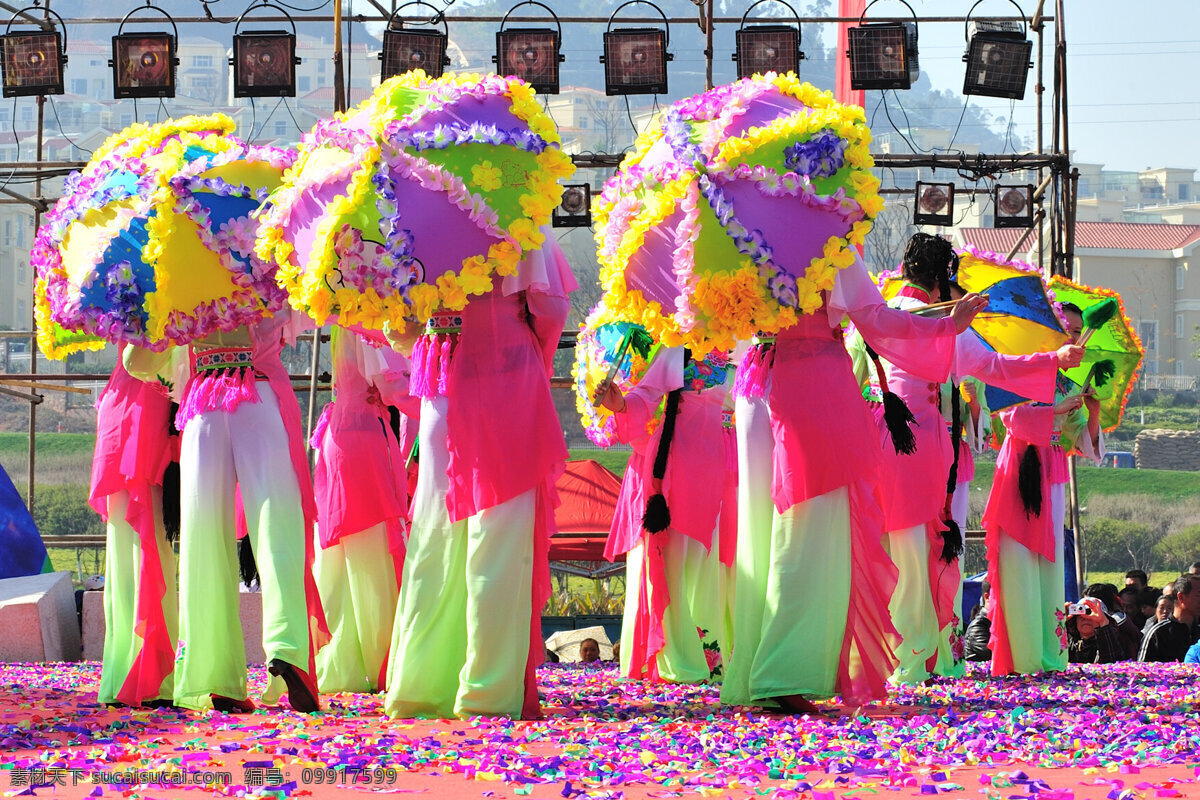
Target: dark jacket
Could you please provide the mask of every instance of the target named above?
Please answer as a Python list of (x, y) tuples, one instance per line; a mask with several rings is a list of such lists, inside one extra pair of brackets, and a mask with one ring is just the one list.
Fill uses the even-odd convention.
[(964, 638), (965, 659), (969, 661), (990, 661), (992, 654), (989, 645), (991, 623), (989, 618), (982, 612), (975, 616), (967, 626)]

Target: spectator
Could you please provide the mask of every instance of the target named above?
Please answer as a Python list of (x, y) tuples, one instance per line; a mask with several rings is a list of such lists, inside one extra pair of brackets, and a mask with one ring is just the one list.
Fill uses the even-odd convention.
[(83, 627), (82, 619), (84, 602), (84, 593), (92, 591), (103, 591), (105, 583), (104, 575), (94, 574), (86, 579), (80, 589), (75, 590), (75, 603), (79, 629), (82, 635)]
[(1200, 664), (1200, 642), (1195, 643), (1188, 650), (1185, 656), (1184, 663), (1193, 664)]
[(1140, 601), (1140, 590), (1129, 584), (1119, 592), (1120, 604), (1120, 609), (1129, 618), (1136, 628), (1140, 630), (1148, 618), (1142, 613)]
[(1160, 590), (1153, 588), (1148, 588), (1139, 593), (1139, 602), (1140, 612), (1143, 617), (1148, 620), (1154, 619), (1156, 606), (1159, 599), (1162, 595)]
[(1109, 614), (1103, 601), (1095, 597), (1085, 597), (1079, 603), (1069, 604), (1066, 625), (1069, 641), (1068, 654), (1070, 663), (1111, 663), (1128, 659), (1114, 620)]
[(1174, 599), (1175, 589), (1174, 583), (1168, 583), (1163, 587), (1162, 592), (1162, 596), (1169, 598)]
[(988, 581), (983, 581), (982, 594), (978, 609), (967, 626), (964, 638), (964, 649), (966, 661), (989, 661), (992, 656), (989, 644), (991, 624), (987, 611), (988, 599), (990, 588)]
[(1200, 606), (1200, 578), (1183, 574), (1174, 583), (1174, 608), (1170, 617), (1157, 623), (1143, 639), (1139, 660), (1143, 662), (1178, 662), (1183, 660), (1190, 647), (1197, 639), (1197, 631), (1195, 626), (1197, 606)]
[(1200, 561), (1196, 561), (1191, 564), (1187, 574), (1194, 576), (1200, 576)]
[(1155, 609), (1155, 615), (1147, 621), (1143, 634), (1148, 633), (1150, 628), (1171, 616), (1174, 608), (1174, 597), (1162, 596), (1159, 599)]
[(1119, 610), (1121, 604), (1116, 586), (1108, 583), (1092, 584), (1085, 593), (1088, 597), (1099, 599), (1104, 605), (1109, 617), (1115, 625), (1124, 657), (1116, 660), (1136, 660), (1139, 652), (1143, 634), (1125, 614)]
[(586, 638), (580, 644), (580, 661), (583, 663), (594, 663), (600, 661), (600, 648), (597, 640), (592, 638)]
[(1133, 586), (1139, 591), (1145, 590), (1148, 586), (1148, 576), (1143, 570), (1137, 569), (1133, 569), (1126, 572), (1125, 577), (1125, 587)]

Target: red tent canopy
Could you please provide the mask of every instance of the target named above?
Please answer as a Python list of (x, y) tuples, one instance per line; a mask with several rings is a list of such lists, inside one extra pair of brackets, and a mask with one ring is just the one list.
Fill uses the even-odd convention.
[(615, 474), (594, 460), (566, 461), (566, 469), (555, 485), (561, 502), (555, 513), (558, 532), (551, 540), (549, 558), (553, 561), (604, 561), (603, 551), (612, 522), (621, 482)]

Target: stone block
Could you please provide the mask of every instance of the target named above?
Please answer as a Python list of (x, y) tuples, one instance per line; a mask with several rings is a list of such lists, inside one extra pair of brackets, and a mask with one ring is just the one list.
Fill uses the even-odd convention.
[(79, 661), (81, 653), (80, 637), (71, 574), (66, 571), (0, 580), (0, 649), (0, 662), (40, 662)]

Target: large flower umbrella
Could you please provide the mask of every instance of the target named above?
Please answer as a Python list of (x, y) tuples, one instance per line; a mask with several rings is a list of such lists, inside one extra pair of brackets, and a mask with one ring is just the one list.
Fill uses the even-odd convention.
[(868, 148), (870, 139), (861, 108), (837, 104), (830, 95), (798, 81), (793, 74), (772, 74), (745, 79), (678, 102), (665, 110), (642, 136), (593, 206), (602, 284), (615, 303), (666, 345), (684, 343), (700, 354), (715, 347), (727, 349), (758, 331), (774, 333), (795, 323), (798, 315), (820, 309), (823, 291), (832, 289), (837, 270), (854, 262), (853, 246), (861, 243), (881, 205)]
[(170, 344), (184, 344), (218, 330), (230, 330), (285, 307), (286, 295), (275, 283), (272, 266), (253, 254), (255, 222), (250, 216), (280, 181), (293, 156), (287, 151), (249, 146), (231, 136), (235, 123), (224, 115), (188, 118), (155, 126), (134, 125), (106, 142), (83, 171), (68, 178), (62, 198), (46, 217), (35, 238), (32, 259), (38, 274), (37, 309), (40, 348), (56, 359), (78, 350), (95, 348), (98, 339), (160, 349)]
[(298, 162), (261, 222), (259, 253), (279, 262), (279, 281), (289, 292), (292, 305), (322, 323), (335, 314), (341, 324), (380, 329), (385, 321), (402, 330), (406, 319), (422, 324), (437, 310), (461, 311), (470, 297), (493, 289), (493, 276), (513, 275), (520, 260), (544, 241), (538, 227), (547, 223), (563, 189), (556, 181), (574, 172), (569, 157), (560, 151), (556, 128), (527, 85), (517, 79), (491, 75), (446, 76), (434, 81), (417, 71), (390, 79), (358, 107), (319, 124), (304, 140)]
[[(1094, 388), (1100, 403), (1101, 426), (1107, 432), (1119, 427), (1128, 396), (1134, 385), (1144, 354), (1143, 346), (1124, 310), (1119, 294), (1107, 289), (1084, 286), (1061, 276), (1054, 276), (1048, 284), (1060, 304), (1070, 303), (1080, 308), (1086, 317), (1089, 309), (1111, 298), (1117, 301), (1119, 311), (1095, 331), (1086, 341), (1084, 359), (1080, 365), (1064, 371), (1065, 376), (1081, 388), (1086, 384)], [(1111, 369), (1105, 369), (1106, 364), (1111, 365)]]

